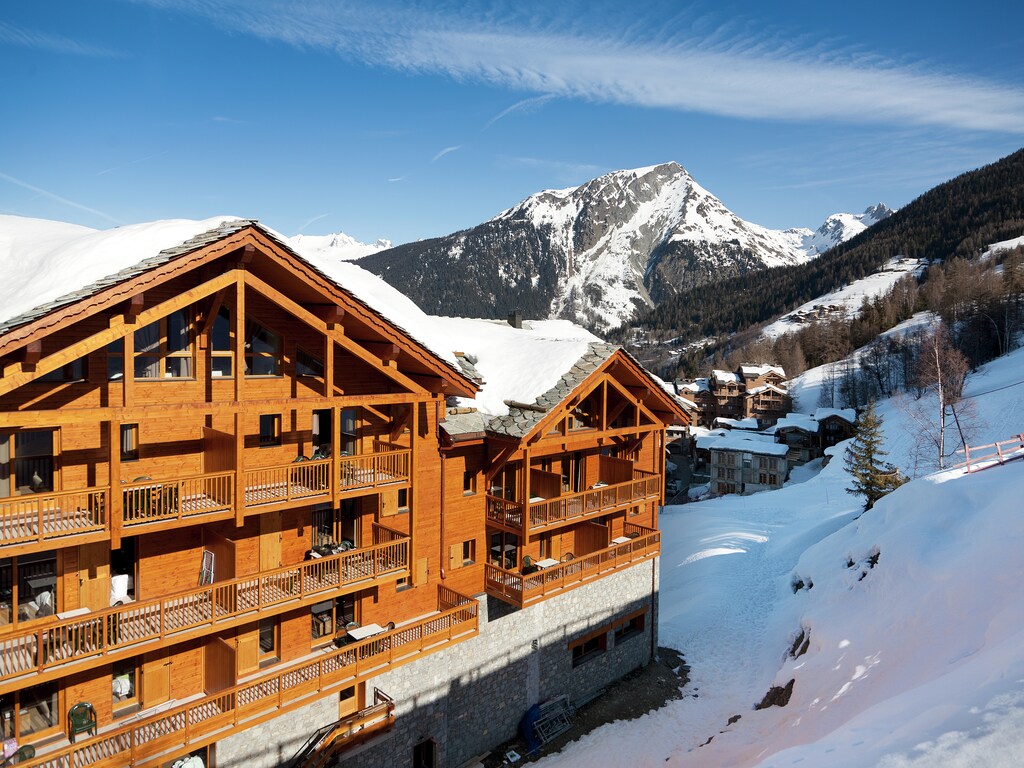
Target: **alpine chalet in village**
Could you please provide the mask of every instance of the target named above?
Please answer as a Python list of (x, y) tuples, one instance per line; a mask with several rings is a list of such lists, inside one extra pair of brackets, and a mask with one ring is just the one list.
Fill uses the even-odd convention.
[(381, 280), (353, 265), (297, 254), (276, 234), (251, 219), (167, 221), (100, 231), (24, 218), (0, 250), (7, 281), (0, 320), (0, 725), (25, 767), (215, 766), (221, 768), (408, 765), (455, 768), (515, 735), (522, 715), (536, 705), (578, 702), (651, 659), (656, 648), (659, 542), (658, 511), (663, 499), (666, 427), (689, 422), (681, 404), (625, 352), (564, 321), (476, 320), (430, 317)]

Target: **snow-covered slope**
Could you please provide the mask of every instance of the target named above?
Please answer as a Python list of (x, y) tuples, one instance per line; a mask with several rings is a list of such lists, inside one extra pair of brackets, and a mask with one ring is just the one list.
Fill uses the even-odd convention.
[(362, 243), (340, 231), (339, 233), (324, 235), (297, 235), (287, 239), (288, 244), (303, 256), (311, 254), (318, 255), (328, 259), (347, 261), (355, 260), (392, 247), (391, 241), (384, 239), (379, 239), (371, 244)]
[(764, 328), (762, 334), (773, 339), (783, 334), (793, 332), (816, 320), (833, 319), (851, 319), (855, 317), (865, 299), (872, 299), (889, 291), (896, 282), (908, 274), (919, 274), (925, 266), (921, 260), (903, 257), (892, 258), (878, 271), (836, 290), (807, 302)]
[(670, 163), (607, 174), (578, 187), (537, 193), (479, 226), (441, 238), (406, 245), (368, 257), (360, 262), (437, 314), (492, 316), (517, 308), (531, 316), (564, 317), (602, 331), (629, 319), (637, 308), (651, 306), (680, 291), (732, 275), (767, 267), (806, 262), (834, 243), (850, 238), (892, 211), (879, 203), (860, 215), (836, 214), (815, 233), (808, 229), (773, 230), (741, 219), (698, 183), (678, 163)]
[[(783, 490), (667, 508), (660, 519), (662, 537), (660, 641), (682, 651), (691, 667), (691, 682), (683, 698), (634, 722), (607, 725), (539, 764), (564, 768), (588, 768), (593, 765), (696, 766), (952, 767), (1007, 768), (1024, 764), (1024, 558), (1024, 523), (1019, 500), (1024, 484), (1024, 458), (969, 475), (955, 469), (911, 481), (861, 516), (860, 500), (844, 491), (849, 484), (838, 447), (828, 467), (805, 466)], [(969, 378), (964, 395), (974, 399), (982, 426), (977, 443), (1006, 439), (1024, 428), (1024, 349), (983, 366)], [(891, 401), (879, 404), (891, 460), (907, 468), (911, 460), (908, 419)], [(795, 680), (789, 705), (754, 711), (753, 707), (771, 686), (783, 686)], [(807, 652), (795, 659), (789, 653), (801, 631), (809, 638)]]

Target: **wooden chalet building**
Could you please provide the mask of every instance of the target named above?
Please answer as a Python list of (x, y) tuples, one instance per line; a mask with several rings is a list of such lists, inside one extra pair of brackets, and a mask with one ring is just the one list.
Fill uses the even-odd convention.
[[(455, 766), (513, 734), (526, 707), (558, 694), (577, 699), (649, 660), (655, 648), (658, 534), (667, 424), (687, 421), (681, 406), (623, 351), (584, 336), (550, 338), (541, 330), (429, 318), (384, 283), (353, 266), (300, 256), (255, 220), (162, 222), (101, 232), (61, 225), (34, 239), (28, 222), (9, 252), (49, 279), (8, 287), (0, 322), (0, 718), (4, 739), (16, 740), (25, 766), (169, 766), (192, 754), (206, 766), (398, 765)], [(514, 361), (518, 376), (494, 376), (495, 362)]]
[(680, 395), (693, 402), (701, 426), (712, 428), (718, 418), (739, 419), (756, 418), (761, 428), (770, 426), (792, 409), (792, 401), (784, 386), (785, 372), (781, 367), (773, 365), (757, 365), (745, 364), (738, 367), (736, 371), (713, 370), (711, 377), (680, 383), (677, 388)]

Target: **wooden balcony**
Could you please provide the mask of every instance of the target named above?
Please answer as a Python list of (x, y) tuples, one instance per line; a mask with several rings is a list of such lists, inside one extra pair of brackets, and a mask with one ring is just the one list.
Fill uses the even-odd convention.
[(374, 523), (374, 545), (289, 566), (229, 580), (155, 600), (134, 602), (64, 619), (35, 621), (0, 638), (0, 686), (6, 690), (30, 675), (33, 684), (77, 670), (169, 644), (303, 605), (311, 604), (348, 586), (391, 582), (409, 570), (410, 538), (396, 531)]
[[(111, 493), (121, 493), (122, 528), (127, 534), (171, 528), (186, 522), (208, 522), (235, 517), (236, 472), (228, 471), (167, 479), (142, 478), (116, 486), (116, 491), (106, 486), (69, 491), (0, 498), (0, 556), (29, 552), (102, 540), (111, 536)], [(296, 462), (266, 468), (243, 470), (245, 509), (253, 512), (332, 500), (334, 494), (352, 496), (410, 482), (411, 449), (375, 440), (373, 453), (332, 459)], [(340, 470), (334, 475), (335, 460)]]
[(142, 713), (132, 721), (76, 743), (38, 752), (38, 757), (19, 764), (28, 768), (81, 768), (88, 765), (103, 768), (157, 765), (192, 749), (208, 744), (275, 716), (308, 704), (312, 701), (474, 636), (477, 632), (478, 604), (473, 599), (439, 586), (438, 611), (361, 642), (318, 653), (281, 669), (274, 669), (238, 685), (150, 715)]
[(611, 571), (629, 566), (657, 555), (660, 551), (660, 531), (636, 525), (624, 523), (624, 535), (631, 536), (630, 541), (612, 546), (548, 568), (524, 575), (520, 572), (507, 570), (489, 563), (485, 564), (485, 587), (487, 594), (520, 608), (524, 607), (582, 585)]
[(656, 473), (635, 469), (631, 480), (612, 484), (601, 484), (587, 491), (563, 495), (556, 498), (538, 500), (526, 505), (494, 496), (487, 495), (487, 521), (507, 528), (519, 533), (523, 531), (524, 518), (528, 523), (528, 533), (537, 530), (554, 527), (592, 517), (596, 517), (660, 496), (661, 477)]

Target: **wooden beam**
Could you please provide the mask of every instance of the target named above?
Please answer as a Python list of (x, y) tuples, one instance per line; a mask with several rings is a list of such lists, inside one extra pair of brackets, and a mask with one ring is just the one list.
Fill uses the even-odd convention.
[(356, 344), (358, 344), (383, 362), (393, 361), (397, 360), (401, 350), (397, 344), (390, 342), (377, 342), (354, 340)]
[(411, 426), (413, 407), (410, 406), (403, 409), (403, 414), (401, 418), (393, 420), (393, 425), (390, 431), (389, 436), (390, 441), (393, 442), (399, 437), (406, 426)]
[(112, 419), (108, 423), (108, 431), (109, 453), (108, 459), (110, 492), (109, 499), (109, 526), (111, 538), (110, 543), (111, 549), (120, 549), (123, 523), (123, 494), (120, 488), (120, 474), (121, 442), (120, 422)]
[(245, 271), (238, 270), (234, 274), (235, 301), (233, 319), (234, 343), (233, 367), (234, 391), (234, 399), (238, 402), (242, 401), (244, 392), (245, 362), (244, 350), (245, 344), (245, 314), (246, 310), (245, 297)]
[(270, 399), (253, 403), (232, 401), (167, 404), (139, 404), (130, 408), (116, 407), (75, 408), (44, 410), (0, 411), (0, 428), (29, 428), (76, 424), (98, 424), (115, 417), (124, 423), (158, 419), (177, 419), (195, 415), (209, 414), (230, 417), (236, 413), (253, 414), (298, 407), (309, 408), (344, 408), (371, 405), (407, 404), (430, 401), (421, 394), (402, 392), (364, 395), (346, 395), (329, 398), (319, 397)]
[(489, 488), (492, 479), (499, 469), (507, 462), (509, 458), (519, 450), (519, 444), (512, 444), (502, 447), (491, 459), (484, 472), (486, 485)]
[[(37, 363), (34, 371), (30, 372), (13, 373), (0, 381), (0, 395), (6, 394), (89, 353), (101, 348), (135, 329), (130, 325), (126, 325), (123, 317), (114, 320), (109, 327), (43, 358)], [(139, 325), (146, 325), (213, 293), (234, 281), (234, 273), (229, 272), (201, 285), (183, 292), (174, 297), (140, 313), (137, 318)], [(132, 375), (135, 366), (126, 359), (125, 376)]]
[(256, 252), (255, 246), (250, 243), (246, 243), (241, 249), (237, 261), (238, 268), (244, 269), (252, 262)]
[(40, 340), (36, 340), (31, 342), (22, 349), (20, 357), (25, 370), (33, 370), (27, 366), (33, 367), (40, 361), (42, 354), (42, 344)]
[(343, 324), (345, 313), (344, 308), (335, 304), (326, 304), (324, 305), (310, 305), (308, 308), (319, 318), (326, 323), (329, 329), (334, 330), (334, 326)]
[(122, 338), (122, 407), (126, 409), (134, 405), (134, 373), (135, 333), (129, 325), (129, 330)]
[(399, 384), (414, 392), (423, 393), (425, 390), (396, 368), (383, 365), (379, 357), (373, 354), (348, 337), (338, 329), (329, 330), (326, 323), (311, 312), (249, 272), (244, 274), (246, 283), (258, 291), (265, 297), (298, 319), (322, 333), (332, 336), (337, 343), (348, 352), (359, 358)]
[(446, 393), (449, 387), (449, 383), (439, 377), (416, 374), (409, 374), (410, 378), (423, 388), (431, 392), (441, 394)]
[(234, 462), (235, 474), (234, 503), (236, 515), (235, 519), (236, 527), (244, 526), (245, 504), (244, 439), (244, 421), (242, 413), (236, 412), (234, 416)]
[(211, 297), (208, 307), (204, 313), (202, 323), (198, 333), (199, 336), (204, 337), (210, 333), (228, 290), (226, 286)]
[(144, 309), (145, 300), (143, 291), (140, 291), (129, 298), (122, 313), (127, 323), (133, 324)]

